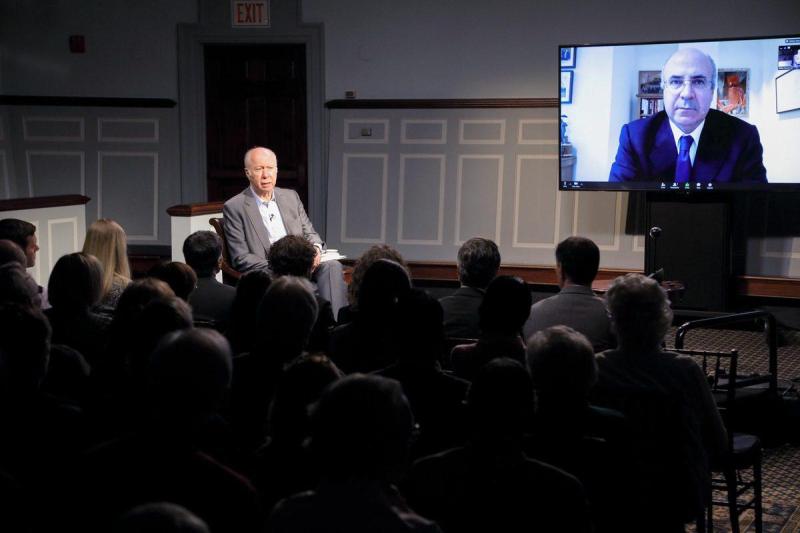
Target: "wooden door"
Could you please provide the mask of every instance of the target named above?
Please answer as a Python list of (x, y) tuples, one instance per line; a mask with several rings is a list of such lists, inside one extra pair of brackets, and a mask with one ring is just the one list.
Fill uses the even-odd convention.
[(306, 118), (306, 89), (305, 44), (269, 44), (265, 45), (205, 45), (205, 66), (207, 174), (208, 201), (224, 201), (238, 193), (247, 186), (243, 162), (243, 154), (252, 146), (265, 146), (276, 152), (279, 167), (278, 186), (296, 190), (306, 205), (308, 196)]

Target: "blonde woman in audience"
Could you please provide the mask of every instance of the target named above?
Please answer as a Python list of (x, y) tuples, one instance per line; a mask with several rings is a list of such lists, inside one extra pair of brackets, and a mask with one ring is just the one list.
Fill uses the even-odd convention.
[(125, 288), (131, 282), (131, 273), (127, 255), (127, 241), (125, 231), (118, 223), (110, 219), (98, 219), (88, 228), (82, 252), (95, 256), (103, 266), (103, 275), (101, 297), (99, 307), (114, 309), (120, 296)]

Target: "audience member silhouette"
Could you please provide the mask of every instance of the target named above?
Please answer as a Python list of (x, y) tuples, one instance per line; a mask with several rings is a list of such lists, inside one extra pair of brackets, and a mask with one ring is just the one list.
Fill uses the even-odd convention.
[(168, 284), (177, 297), (187, 302), (190, 295), (194, 289), (197, 283), (197, 276), (190, 266), (185, 263), (174, 261), (157, 264), (148, 271), (148, 276), (161, 280)]
[(533, 413), (534, 399), (530, 376), (519, 362), (506, 358), (491, 360), (479, 370), (468, 394), (471, 438), (468, 445), (421, 459), (414, 463), (404, 492), (412, 506), (424, 515), (436, 520), (446, 533), (483, 531), (524, 532), (536, 531), (583, 532), (591, 531), (587, 505), (582, 486), (576, 478), (556, 468), (527, 457), (523, 452), (523, 435)]
[(253, 350), (253, 346), (256, 339), (256, 323), (257, 311), (263, 297), (271, 283), (271, 276), (264, 270), (253, 270), (244, 274), (239, 280), (236, 287), (236, 294), (232, 306), (229, 327), (225, 334), (231, 345), (232, 353), (236, 355)]
[(727, 435), (704, 374), (693, 358), (662, 350), (662, 341), (672, 321), (672, 312), (665, 292), (656, 281), (639, 274), (628, 274), (616, 279), (605, 296), (620, 347), (598, 354), (599, 380), (593, 394), (596, 402), (619, 410), (631, 420), (639, 482), (646, 485), (639, 491), (648, 495), (648, 512), (661, 515), (659, 531), (682, 531), (685, 522), (696, 519), (704, 508), (709, 472), (709, 458), (725, 451), (727, 447)]
[(193, 269), (197, 276), (196, 288), (190, 293), (188, 301), (192, 308), (195, 321), (208, 321), (214, 327), (220, 331), (226, 331), (229, 321), (232, 307), (236, 292), (235, 288), (219, 282), (215, 277), (220, 270), (223, 246), (221, 238), (213, 231), (197, 231), (188, 236), (184, 241), (182, 249), (186, 263)]
[(166, 502), (150, 503), (133, 508), (122, 516), (116, 523), (111, 533), (211, 533), (206, 524), (197, 516), (181, 506)]
[(16, 244), (23, 252), (25, 259), (22, 265), (26, 269), (34, 266), (36, 261), (36, 253), (39, 249), (36, 234), (36, 226), (27, 221), (12, 218), (0, 219), (0, 239), (5, 240), (9, 240)]
[(231, 411), (230, 418), (242, 453), (249, 456), (264, 444), (266, 437), (265, 428), (269, 406), (285, 365), (301, 355), (306, 346), (318, 312), (317, 303), (311, 282), (306, 279), (293, 276), (281, 276), (272, 282), (259, 307), (255, 330), (258, 336), (253, 351), (237, 356), (234, 361), (233, 384), (231, 394)]
[(0, 304), (0, 435), (0, 471), (4, 471), (18, 483), (18, 492), (27, 510), (27, 528), (36, 531), (49, 531), (51, 513), (42, 513), (41, 509), (56, 509), (64, 476), (64, 468), (75, 461), (79, 452), (86, 444), (86, 427), (80, 409), (42, 391), (41, 387), (48, 370), (50, 343), (50, 325), (38, 307)]
[(96, 257), (103, 266), (103, 281), (100, 302), (99, 306), (103, 312), (109, 313), (113, 312), (122, 293), (131, 280), (131, 272), (127, 255), (127, 238), (124, 230), (118, 223), (110, 219), (98, 219), (88, 227), (82, 251)]
[(7, 239), (0, 239), (0, 266), (10, 262), (15, 263), (24, 268), (26, 267), (26, 259), (24, 251), (14, 241)]
[(397, 324), (395, 342), (398, 349), (398, 362), (377, 372), (377, 374), (400, 381), (420, 429), (419, 435), (412, 449), (412, 456), (418, 457), (440, 451), (463, 443), (465, 439), (463, 405), (470, 382), (444, 373), (439, 362), (444, 339), (442, 320), (443, 313), (439, 302), (420, 289), (413, 289), (398, 300)]
[[(289, 275), (311, 280), (312, 271), (317, 253), (317, 248), (304, 237), (297, 235), (287, 235), (271, 245), (268, 252), (268, 259), (271, 271), (275, 277)], [(318, 314), (308, 344), (309, 350), (326, 351), (329, 343), (330, 330), (335, 324), (331, 303), (320, 295), (316, 287), (312, 285), (317, 302)]]
[(340, 309), (337, 318), (338, 324), (344, 324), (353, 320), (358, 310), (358, 301), (361, 284), (365, 273), (372, 264), (380, 259), (387, 259), (395, 262), (399, 264), (408, 271), (408, 267), (402, 256), (397, 250), (390, 246), (385, 244), (381, 244), (372, 246), (363, 253), (356, 262), (352, 270), (350, 282), (348, 285), (348, 305)]
[(488, 285), (497, 274), (501, 260), (500, 252), (496, 244), (488, 239), (475, 237), (468, 240), (460, 247), (457, 257), (458, 275), (461, 286), (450, 296), (440, 299), (444, 312), (444, 329), (446, 337), (457, 338), (478, 338), (480, 330), (479, 308)]
[(258, 452), (253, 478), (259, 491), (264, 509), (271, 509), (279, 500), (301, 491), (313, 489), (319, 480), (318, 474), (305, 444), (310, 435), (310, 423), (308, 412), (310, 405), (317, 401), (326, 387), (342, 377), (342, 372), (323, 354), (307, 354), (299, 357), (289, 364), (282, 375), (269, 410), (268, 423), (268, 443)]
[(481, 334), (477, 343), (455, 346), (451, 354), (451, 363), (454, 373), (458, 376), (471, 381), (482, 366), (494, 358), (508, 357), (524, 364), (524, 343), (520, 335), (522, 326), (527, 318), (531, 304), (531, 294), (525, 282), (519, 278), (511, 276), (498, 276), (489, 283), (484, 297), (479, 309)]
[(21, 306), (41, 308), (42, 304), (42, 299), (39, 287), (31, 276), (17, 263), (13, 261), (0, 265), (0, 297), (3, 303), (14, 303)]
[(147, 401), (143, 407), (149, 416), (147, 424), (138, 432), (101, 445), (89, 451), (79, 469), (80, 485), (75, 488), (77, 521), (73, 528), (91, 532), (108, 531), (118, 516), (132, 507), (154, 501), (168, 501), (183, 506), (206, 522), (212, 531), (239, 532), (260, 531), (259, 513), (254, 490), (247, 480), (198, 449), (197, 439), (210, 419), (217, 413), (230, 384), (231, 374), (231, 355), (227, 341), (216, 331), (206, 328), (193, 328), (170, 333), (164, 337), (151, 356), (147, 371)]
[(90, 365), (94, 365), (104, 355), (106, 330), (110, 322), (108, 317), (93, 312), (94, 306), (98, 303), (102, 288), (102, 266), (96, 257), (79, 252), (62, 256), (53, 267), (48, 283), (48, 294), (51, 307), (45, 313), (52, 327), (52, 342), (66, 345), (80, 352)]
[(114, 434), (128, 429), (122, 425), (128, 422), (127, 418), (118, 415), (118, 410), (123, 409), (130, 390), (128, 363), (131, 356), (131, 351), (135, 345), (140, 334), (136, 324), (145, 307), (152, 301), (162, 298), (175, 298), (174, 293), (165, 282), (152, 278), (145, 278), (134, 281), (127, 285), (120, 297), (111, 323), (107, 331), (107, 344), (104, 357), (97, 361), (92, 370), (92, 378), (96, 397), (91, 407), (91, 414), (100, 421), (100, 426)]
[(301, 493), (280, 502), (273, 511), (270, 521), (271, 531), (278, 533), (301, 532), (305, 533), (328, 532), (436, 532), (440, 529), (433, 523), (415, 514), (405, 503), (393, 484), (405, 469), (414, 422), (412, 412), (398, 382), (377, 376), (355, 374), (334, 382), (324, 393), (312, 410), (311, 450), (319, 466), (322, 479), (315, 490)]
[(150, 301), (134, 319), (131, 329), (137, 332), (126, 352), (125, 368), (129, 383), (134, 390), (143, 392), (147, 368), (151, 354), (162, 338), (167, 334), (172, 332), (192, 328), (193, 320), (191, 309), (185, 301), (177, 297), (160, 297)]
[(634, 531), (641, 526), (620, 518), (630, 514), (628, 507), (634, 496), (632, 490), (633, 470), (627, 438), (625, 419), (621, 413), (589, 404), (589, 393), (597, 380), (597, 367), (592, 345), (584, 335), (566, 326), (554, 326), (538, 332), (528, 339), (526, 351), (528, 365), (537, 399), (537, 406), (533, 433), (526, 443), (526, 453), (532, 457), (562, 469), (578, 478), (585, 487), (591, 506), (596, 532)]
[(397, 361), (398, 348), (395, 343), (397, 324), (399, 319), (397, 305), (400, 298), (409, 292), (412, 284), (407, 271), (402, 265), (390, 260), (378, 259), (365, 272), (359, 291), (358, 313), (354, 321), (335, 328), (331, 334), (330, 357), (344, 373), (376, 371)]
[(525, 339), (534, 333), (554, 325), (566, 325), (578, 331), (587, 337), (597, 352), (616, 346), (616, 341), (611, 331), (609, 318), (604, 301), (595, 295), (591, 287), (599, 269), (600, 251), (596, 244), (588, 238), (577, 236), (572, 236), (559, 243), (555, 251), (556, 261), (556, 272), (560, 289), (559, 293), (536, 303), (531, 307), (530, 315), (523, 328)]

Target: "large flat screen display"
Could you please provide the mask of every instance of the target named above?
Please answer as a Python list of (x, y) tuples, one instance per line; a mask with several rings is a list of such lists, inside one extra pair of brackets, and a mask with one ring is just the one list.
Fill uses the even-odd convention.
[(560, 45), (560, 190), (676, 190), (680, 191), (800, 189), (800, 34), (794, 36), (678, 42), (601, 45)]

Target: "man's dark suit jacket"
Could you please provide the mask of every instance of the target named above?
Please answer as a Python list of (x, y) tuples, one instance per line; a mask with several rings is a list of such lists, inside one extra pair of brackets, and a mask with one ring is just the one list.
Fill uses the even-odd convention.
[(212, 277), (199, 277), (196, 288), (191, 292), (188, 298), (188, 302), (192, 307), (195, 318), (205, 319), (214, 321), (220, 329), (224, 329), (227, 325), (236, 291), (235, 288), (222, 284)]
[(472, 287), (462, 286), (451, 295), (439, 300), (443, 310), (445, 335), (449, 337), (464, 338), (478, 338), (480, 333), (478, 309), (483, 299), (484, 291)]
[[(766, 171), (762, 161), (762, 147), (757, 128), (739, 119), (716, 110), (709, 110), (699, 141), (693, 169), (693, 180), (699, 182), (727, 183), (733, 182), (767, 183)], [(674, 182), (677, 150), (666, 112), (662, 111), (652, 116), (629, 123), (622, 127), (617, 155), (610, 171), (609, 182), (639, 181)]]

